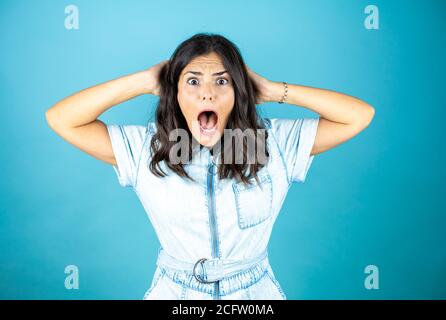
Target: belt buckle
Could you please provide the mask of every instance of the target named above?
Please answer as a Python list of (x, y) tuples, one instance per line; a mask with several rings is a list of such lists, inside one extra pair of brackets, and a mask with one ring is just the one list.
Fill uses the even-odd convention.
[(218, 282), (218, 280), (212, 281), (208, 281), (204, 280), (199, 277), (198, 276), (195, 271), (197, 266), (200, 262), (202, 264), (207, 260), (209, 259), (205, 258), (200, 258), (195, 264), (193, 268), (193, 275), (197, 281), (201, 282), (202, 283), (206, 283), (210, 284), (211, 283)]

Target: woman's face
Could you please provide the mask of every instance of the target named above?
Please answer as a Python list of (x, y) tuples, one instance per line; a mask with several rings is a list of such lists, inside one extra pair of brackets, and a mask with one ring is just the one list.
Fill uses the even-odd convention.
[(195, 139), (201, 144), (207, 147), (211, 147), (220, 140), (225, 128), (230, 114), (234, 106), (235, 97), (232, 79), (226, 71), (219, 55), (212, 51), (210, 54), (197, 57), (192, 60), (181, 72), (178, 84), (178, 92), (177, 99), (190, 131)]

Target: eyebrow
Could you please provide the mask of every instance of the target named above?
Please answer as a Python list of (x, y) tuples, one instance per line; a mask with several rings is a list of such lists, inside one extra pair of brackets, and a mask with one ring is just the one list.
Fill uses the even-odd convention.
[[(189, 71), (184, 74), (185, 76), (187, 73), (191, 73), (195, 75), (203, 75), (203, 73), (195, 71)], [(227, 70), (224, 70), (213, 74), (213, 76), (220, 75), (225, 74), (223, 73), (227, 73)]]

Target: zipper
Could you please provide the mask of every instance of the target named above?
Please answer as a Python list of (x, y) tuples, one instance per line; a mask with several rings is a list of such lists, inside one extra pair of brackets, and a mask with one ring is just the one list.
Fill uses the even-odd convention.
[[(208, 166), (207, 178), (208, 192), (209, 200), (209, 204), (208, 208), (209, 212), (210, 225), (212, 248), (212, 257), (214, 258), (218, 257), (218, 236), (216, 228), (215, 207), (214, 183), (214, 171), (215, 165), (212, 161)], [(220, 300), (219, 289), (219, 281), (214, 283), (214, 295), (213, 300)]]

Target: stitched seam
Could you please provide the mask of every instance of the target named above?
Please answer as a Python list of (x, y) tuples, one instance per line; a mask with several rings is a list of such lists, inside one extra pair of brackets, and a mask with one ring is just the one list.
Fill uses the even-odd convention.
[[(124, 147), (125, 150), (127, 155), (127, 159), (133, 159), (133, 154), (131, 150), (130, 144), (129, 144), (127, 135), (125, 133), (121, 125), (116, 126), (119, 128), (120, 132), (124, 142)], [(125, 174), (124, 168), (119, 168), (119, 163), (118, 165), (118, 169), (119, 173), (122, 178), (122, 179), (127, 180), (128, 178)], [(132, 186), (134, 182), (133, 179), (133, 170), (131, 164), (129, 169), (132, 171), (129, 178), (130, 178), (130, 183)], [(125, 146), (126, 144), (127, 146), (126, 148)], [(129, 154), (130, 152), (130, 156)]]
[[(320, 117), (316, 118), (309, 118), (309, 122), (305, 122), (305, 119), (302, 119), (302, 123), (299, 130), (298, 146), (300, 146), (301, 134), (304, 125), (306, 125), (306, 127), (311, 127), (309, 128), (305, 128), (311, 133), (312, 139), (313, 139), (311, 143), (308, 141), (304, 141), (305, 145), (303, 146), (304, 150), (307, 146), (310, 148), (309, 157), (312, 157), (311, 153), (311, 149), (314, 145), (316, 137)], [(303, 174), (305, 175), (307, 174), (309, 159), (305, 159), (305, 166), (303, 169)], [(292, 172), (294, 173), (295, 169), (296, 166), (300, 164), (298, 162), (300, 154), (301, 153), (297, 153), (296, 158)], [(293, 175), (292, 180), (292, 181), (301, 182), (301, 180), (297, 179), (295, 180)], [(315, 125), (312, 124), (312, 122), (315, 122)], [(313, 130), (315, 131), (309, 131), (311, 130), (309, 129)], [(300, 147), (298, 150), (301, 149)]]
[[(280, 148), (275, 135), (274, 136), (273, 130), (270, 130), (271, 135), (274, 141), (280, 156), (283, 168), (285, 172), (286, 176), (286, 179), (289, 186), (292, 182), (289, 176), (287, 166), (286, 168), (286, 163), (282, 153), (282, 151)], [(270, 128), (271, 129), (272, 125)]]
[(268, 172), (262, 177), (261, 182), (264, 182), (263, 186), (268, 187), (270, 192), (269, 201), (268, 213), (263, 217), (262, 217), (257, 221), (253, 222), (253, 220), (247, 221), (243, 214), (241, 214), (240, 197), (244, 192), (249, 192), (250, 188), (248, 189), (238, 188), (236, 184), (233, 184), (233, 188), (234, 192), (235, 200), (237, 215), (239, 226), (242, 229), (246, 229), (257, 225), (265, 221), (272, 216), (272, 198), (273, 186), (271, 178)]
[(186, 296), (187, 287), (183, 284), (182, 286), (182, 290), (180, 300), (185, 300)]
[(256, 284), (262, 279), (263, 279), (268, 272), (269, 271), (265, 270), (264, 271), (256, 281), (252, 282), (251, 281), (246, 284), (240, 286), (240, 288), (236, 288), (232, 290), (230, 290), (223, 295), (226, 296), (234, 293), (240, 290), (246, 290)]
[(144, 148), (148, 140), (149, 135), (150, 136), (148, 128), (147, 130), (146, 128), (145, 139), (143, 143), (139, 157), (136, 171), (135, 176), (135, 186), (132, 188), (136, 188), (137, 186), (137, 181), (139, 172), (140, 164), (141, 161)]
[(291, 173), (290, 178), (291, 182), (296, 182), (300, 181), (296, 179), (295, 180), (294, 173), (298, 164), (297, 162), (298, 162), (300, 154), (300, 147), (302, 127), (304, 125), (303, 121), (304, 123), (303, 119), (298, 119), (295, 121), (299, 121), (301, 122), (299, 128), (299, 130), (297, 136), (297, 142), (295, 147), (297, 148), (296, 153), (296, 158), (294, 162), (293, 160), (293, 166), (291, 170)]
[(286, 297), (278, 282), (275, 278), (273, 278), (271, 274), (267, 271), (267, 274), (270, 279), (276, 287), (283, 298), (286, 299)]
[(154, 280), (151, 286), (147, 292), (145, 294), (143, 299), (147, 297), (153, 290), (156, 286), (160, 280), (164, 275), (166, 271), (166, 270), (161, 268), (160, 267), (161, 271), (158, 277), (154, 279)]

